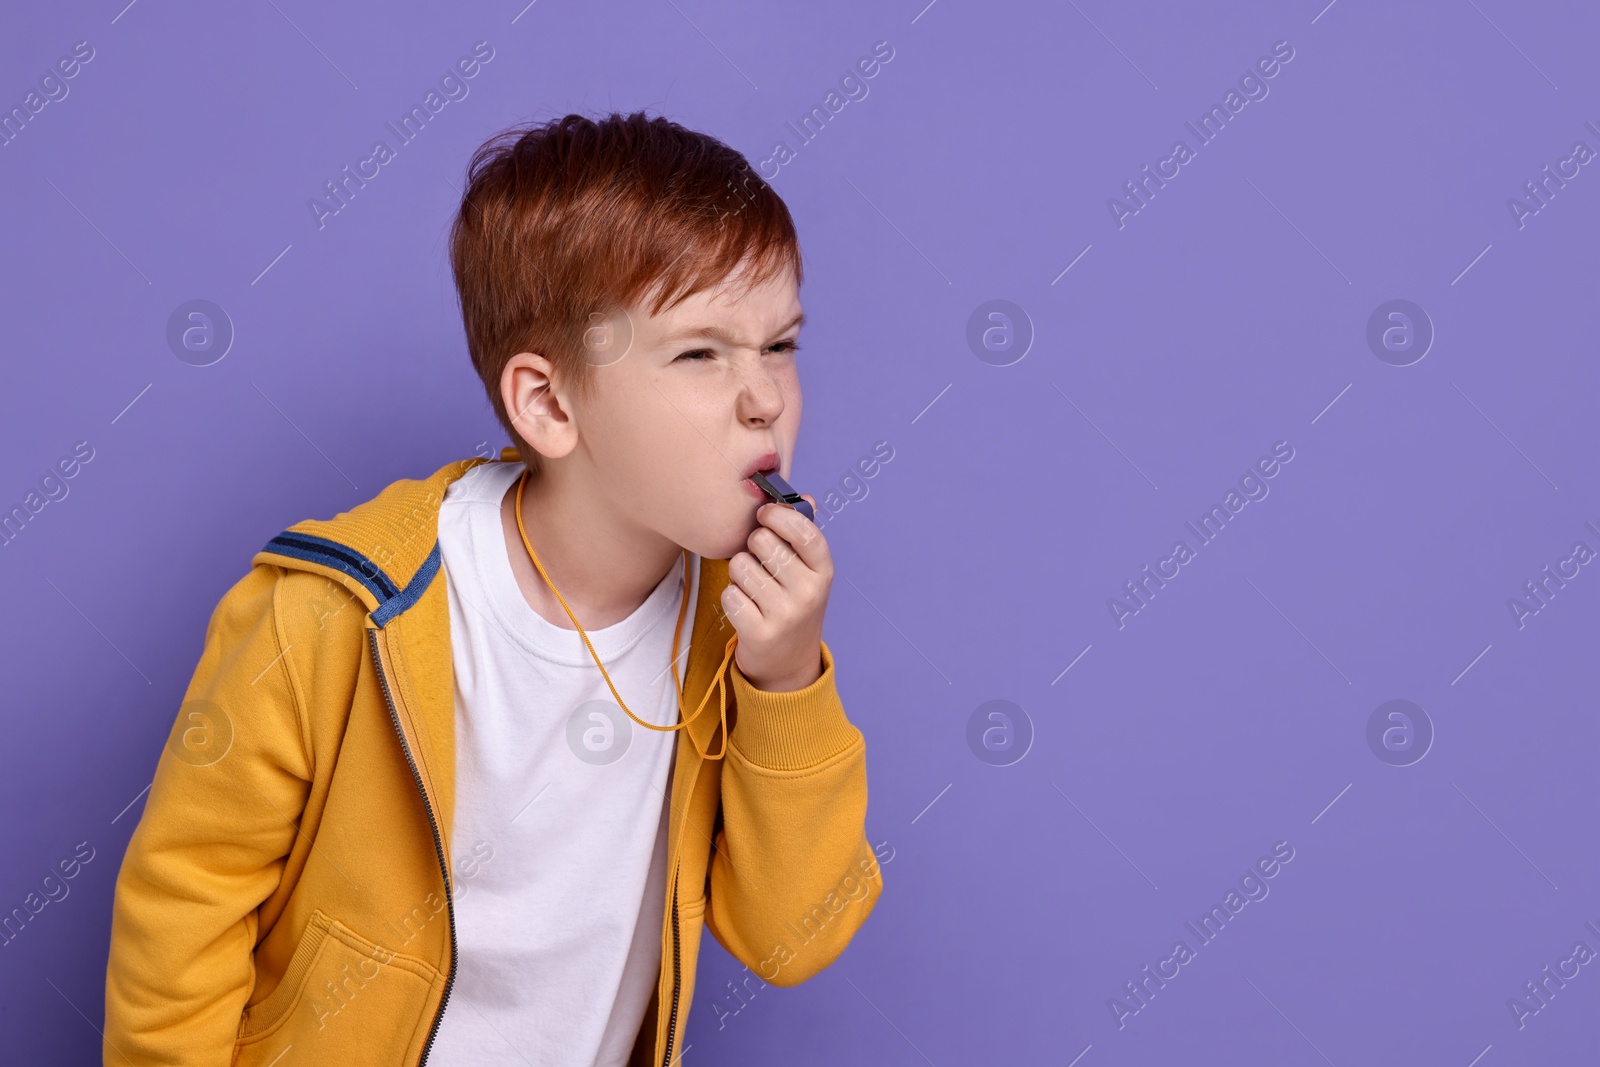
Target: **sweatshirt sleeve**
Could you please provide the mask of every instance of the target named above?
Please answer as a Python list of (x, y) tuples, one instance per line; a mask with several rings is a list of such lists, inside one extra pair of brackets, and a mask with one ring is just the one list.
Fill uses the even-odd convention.
[(125, 1067), (180, 1063), (197, 1067), (226, 1067), (231, 1062), (244, 1005), (253, 991), (259, 905), (275, 890), (295, 838), (312, 777), (303, 720), (280, 639), (274, 607), (279, 568), (258, 564), (223, 596), (210, 618), (200, 659), (159, 758), (143, 812), (128, 844), (115, 885), (106, 985), (103, 1063)]
[(803, 689), (787, 692), (760, 691), (730, 664), (736, 714), (721, 779), (721, 822), (711, 860), (705, 923), (721, 945), (764, 980), (778, 986), (795, 986), (830, 965), (843, 951), (872, 910), (882, 890), (881, 871), (864, 831), (867, 785), (864, 737), (846, 716), (837, 691), (831, 650), (822, 642), (822, 676)]

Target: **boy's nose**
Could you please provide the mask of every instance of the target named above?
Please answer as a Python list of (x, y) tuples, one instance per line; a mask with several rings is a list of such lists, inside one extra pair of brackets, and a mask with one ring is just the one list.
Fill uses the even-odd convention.
[(740, 421), (769, 424), (777, 419), (784, 409), (783, 391), (775, 377), (769, 371), (757, 370), (747, 374), (738, 399)]

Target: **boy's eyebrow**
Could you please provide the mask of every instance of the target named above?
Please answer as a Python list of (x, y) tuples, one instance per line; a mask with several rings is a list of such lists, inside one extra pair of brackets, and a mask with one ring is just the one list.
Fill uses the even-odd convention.
[[(662, 338), (660, 344), (664, 347), (692, 338), (706, 337), (735, 348), (740, 342), (728, 331), (719, 325), (702, 325), (680, 329)], [(778, 330), (778, 334), (803, 326), (806, 320), (805, 312), (801, 312)]]

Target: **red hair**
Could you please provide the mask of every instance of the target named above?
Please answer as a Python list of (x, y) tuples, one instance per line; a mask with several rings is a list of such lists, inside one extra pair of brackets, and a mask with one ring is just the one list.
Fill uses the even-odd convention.
[(468, 349), (498, 419), (533, 471), (539, 458), (514, 429), (501, 397), (500, 379), (510, 357), (525, 350), (544, 355), (553, 365), (552, 375), (582, 398), (592, 395), (596, 366), (585, 357), (584, 332), (599, 317), (635, 307), (654, 289), (656, 296), (644, 312), (654, 315), (688, 297), (722, 283), (748, 259), (743, 285), (760, 284), (788, 267), (799, 285), (803, 270), (796, 231), (787, 206), (739, 152), (712, 137), (641, 111), (625, 116), (615, 112), (597, 121), (576, 114), (500, 132), (477, 148), (468, 167), (468, 186), (450, 231), (450, 258), (460, 301)]

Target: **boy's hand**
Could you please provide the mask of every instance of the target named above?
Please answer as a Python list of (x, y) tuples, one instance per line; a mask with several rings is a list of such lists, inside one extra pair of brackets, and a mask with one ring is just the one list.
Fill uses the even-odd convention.
[[(734, 660), (743, 676), (759, 690), (782, 692), (805, 688), (822, 675), (821, 632), (833, 574), (831, 555), (820, 529), (794, 508), (767, 502), (757, 509), (758, 527), (747, 540), (749, 551), (741, 551), (729, 560), (730, 583), (721, 594), (722, 607), (739, 635)], [(801, 493), (816, 511), (816, 499)]]

